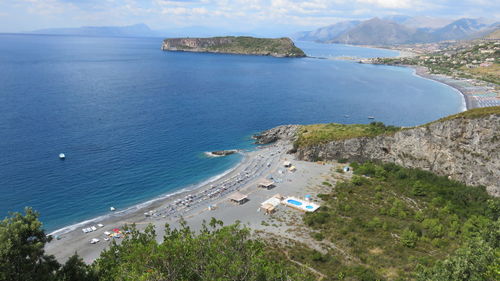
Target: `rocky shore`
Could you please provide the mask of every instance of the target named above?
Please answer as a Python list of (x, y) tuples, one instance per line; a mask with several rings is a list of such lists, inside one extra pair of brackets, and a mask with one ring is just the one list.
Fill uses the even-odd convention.
[[(309, 161), (323, 161), (344, 159), (350, 161), (377, 161), (394, 163), (409, 168), (417, 168), (429, 171), (469, 185), (477, 186), (481, 185), (486, 187), (489, 194), (495, 196), (500, 197), (500, 114), (492, 114), (476, 118), (458, 117), (440, 120), (421, 126), (402, 130), (393, 134), (382, 135), (374, 137), (361, 137), (332, 141), (308, 146), (296, 147), (291, 151), (297, 159)], [(296, 140), (300, 131), (300, 126), (290, 125), (277, 127), (264, 132), (255, 138), (261, 143), (284, 139), (289, 140)]]

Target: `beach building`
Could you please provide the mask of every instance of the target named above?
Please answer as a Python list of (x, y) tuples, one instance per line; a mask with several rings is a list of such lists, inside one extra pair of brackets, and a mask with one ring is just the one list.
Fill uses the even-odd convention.
[(228, 198), (230, 201), (239, 205), (243, 204), (248, 201), (248, 199), (247, 195), (245, 195), (239, 192), (234, 192), (236, 193), (231, 194)]
[(281, 199), (284, 198), (279, 194), (277, 194), (272, 197), (261, 203), (261, 210), (262, 210), (267, 214), (271, 214), (275, 212), (276, 211), (276, 207), (281, 203)]
[(264, 214), (273, 214), (276, 210), (275, 206), (268, 203), (261, 205), (261, 209), (266, 213)]
[(261, 182), (258, 185), (259, 188), (271, 189), (275, 187), (274, 181), (270, 180), (265, 180)]

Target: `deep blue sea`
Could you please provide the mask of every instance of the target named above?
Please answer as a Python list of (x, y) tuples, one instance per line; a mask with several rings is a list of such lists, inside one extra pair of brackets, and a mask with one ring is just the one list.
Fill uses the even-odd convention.
[[(203, 152), (220, 149), (251, 148), (251, 134), (282, 124), (302, 124), (323, 122), (368, 123), (367, 115), (387, 124), (410, 126), (424, 123), (462, 110), (462, 98), (456, 91), (442, 84), (415, 76), (410, 69), (386, 66), (364, 65), (353, 62), (306, 58), (281, 58), (233, 55), (160, 52), (161, 38), (105, 38), (31, 35), (0, 35), (0, 217), (7, 216), (9, 211), (19, 211), (30, 205), (40, 212), (46, 229), (50, 231), (84, 220), (109, 213), (110, 205), (123, 209), (172, 191), (204, 181), (234, 166), (240, 159), (238, 155), (222, 158), (206, 158)], [(396, 55), (393, 51), (310, 43), (298, 43), (309, 55), (330, 57), (347, 56), (366, 57)], [(67, 154), (65, 162), (57, 159), (60, 152)]]

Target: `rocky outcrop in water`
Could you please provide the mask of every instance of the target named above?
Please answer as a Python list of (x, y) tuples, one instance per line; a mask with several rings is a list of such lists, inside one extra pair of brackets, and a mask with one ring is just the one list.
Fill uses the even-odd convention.
[(239, 151), (237, 150), (222, 150), (218, 151), (214, 151), (210, 152), (212, 154), (210, 155), (217, 156), (225, 156), (237, 153)]
[(305, 53), (299, 48), (296, 47), (291, 39), (287, 38), (279, 38), (273, 39), (269, 38), (237, 37), (229, 36), (227, 37), (197, 38), (178, 38), (166, 39), (163, 41), (162, 50), (167, 51), (207, 52), (214, 53), (240, 54), (249, 55), (258, 55), (280, 57), (306, 57)]
[[(364, 161), (368, 160), (395, 163), (408, 168), (417, 168), (430, 171), (470, 185), (476, 186), (481, 185), (485, 186), (491, 195), (500, 196), (500, 115), (490, 115), (478, 118), (458, 118), (436, 122), (419, 127), (403, 130), (391, 135), (383, 135), (375, 137), (360, 137), (296, 148), (296, 157), (301, 160), (313, 161), (346, 159), (350, 161)], [(274, 129), (264, 132), (259, 140), (264, 142), (290, 138), (297, 133), (297, 126), (281, 126)]]
[(256, 144), (268, 144), (280, 140), (294, 142), (297, 136), (298, 130), (301, 127), (298, 125), (282, 125), (262, 132), (253, 136)]

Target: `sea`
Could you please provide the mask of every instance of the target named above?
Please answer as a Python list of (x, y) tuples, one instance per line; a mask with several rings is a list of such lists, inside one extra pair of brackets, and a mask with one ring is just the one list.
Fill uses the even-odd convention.
[[(418, 125), (464, 110), (464, 100), (456, 90), (440, 83), (419, 77), (410, 68), (363, 64), (334, 58), (350, 56), (361, 58), (399, 55), (396, 51), (340, 45), (296, 42), (311, 58), (288, 58), (160, 51), (162, 38), (117, 38), (0, 34), (0, 219), (29, 205), (39, 212), (45, 229), (49, 232), (100, 216), (109, 215), (111, 205), (120, 211), (183, 189), (190, 189), (234, 167), (241, 159), (241, 155), (212, 158), (204, 152), (225, 149), (254, 149), (251, 136), (260, 131), (284, 124), (339, 123), (369, 123), (368, 115), (386, 124), (402, 126)], [(65, 153), (66, 160), (59, 160), (58, 153)]]

